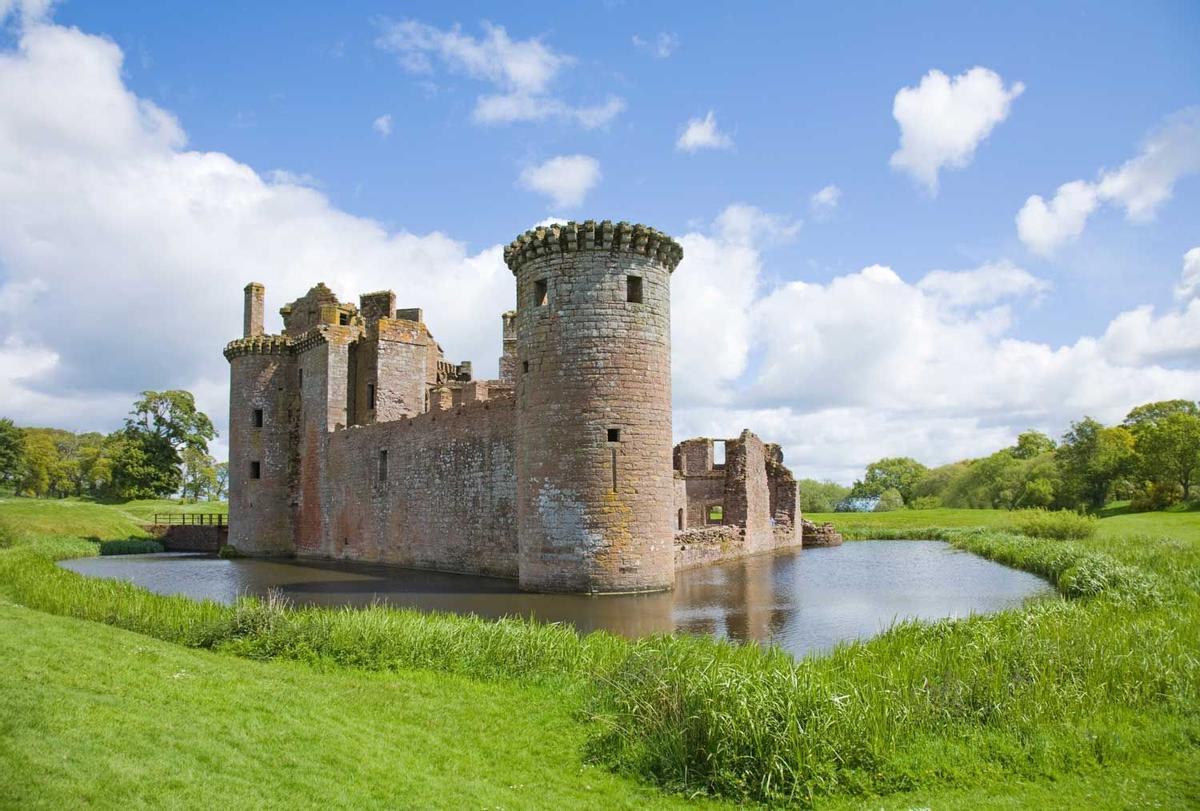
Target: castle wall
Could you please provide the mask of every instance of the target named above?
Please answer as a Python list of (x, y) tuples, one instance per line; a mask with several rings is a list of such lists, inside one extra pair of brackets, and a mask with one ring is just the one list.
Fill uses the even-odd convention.
[[(450, 411), (432, 412), (412, 419), (355, 427), (329, 435), (321, 495), (329, 533), (319, 552), (323, 555), (448, 571), (512, 577), (518, 574), (516, 528), (516, 478), (514, 454), (514, 402), (511, 397), (470, 403)], [(380, 451), (387, 451), (386, 474), (381, 466)]]
[(744, 527), (746, 553), (750, 554), (775, 548), (770, 512), (770, 495), (766, 469), (766, 455), (764, 443), (747, 429), (736, 439), (726, 440), (724, 522)]

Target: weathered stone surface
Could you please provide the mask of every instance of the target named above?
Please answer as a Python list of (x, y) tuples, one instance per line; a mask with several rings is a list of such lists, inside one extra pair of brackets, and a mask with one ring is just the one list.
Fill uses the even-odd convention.
[(842, 545), (843, 537), (835, 530), (833, 525), (828, 522), (818, 525), (813, 522), (801, 519), (803, 539), (803, 547), (824, 547)]
[[(614, 592), (671, 588), (675, 569), (797, 544), (795, 483), (778, 450), (747, 431), (727, 441), (727, 465), (714, 465), (711, 439), (671, 445), (670, 278), (683, 253), (671, 238), (646, 226), (592, 221), (536, 229), (519, 236), (504, 253), (516, 282), (518, 308), (502, 316), (501, 379), (474, 381), (470, 362), (448, 362), (417, 308), (398, 309), (391, 291), (363, 294), (357, 304), (343, 303), (322, 283), (281, 309), (285, 329), (278, 335), (262, 334), (263, 286), (246, 287), (244, 334), (224, 350), (231, 367), (230, 424), (230, 541), (240, 552), (363, 559), (433, 569), (517, 577), (524, 588), (547, 591)], [(709, 526), (709, 508), (724, 509), (717, 526)]]

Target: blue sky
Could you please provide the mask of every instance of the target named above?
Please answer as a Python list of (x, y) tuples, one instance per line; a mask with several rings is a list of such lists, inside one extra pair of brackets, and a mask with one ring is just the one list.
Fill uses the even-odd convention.
[[(59, 31), (63, 49), (117, 47), (116, 63), (78, 69), (172, 117), (181, 135), (123, 149), (121, 159), (144, 168), (137, 148), (164, 161), (159, 177), (204, 154), (251, 168), (270, 192), (320, 209), (320, 217), (378, 224), (384, 233), (344, 250), (332, 224), (327, 256), (353, 262), (412, 234), (404, 266), (378, 271), (415, 297), (442, 261), (461, 269), (460, 286), (504, 242), (547, 216), (643, 221), (695, 243), (677, 274), (676, 322), (690, 318), (721, 343), (703, 347), (676, 331), (676, 430), (733, 433), (742, 421), (808, 460), (801, 472), (847, 479), (862, 464), (886, 453), (913, 453), (935, 463), (982, 451), (1031, 425), (1058, 433), (1084, 412), (1117, 419), (1138, 396), (1198, 396), (1198, 346), (1188, 337), (1200, 319), (1190, 293), (1179, 294), (1187, 251), (1200, 246), (1200, 181), (1194, 169), (1200, 77), (1200, 5), (1191, 2), (1127, 4), (881, 3), (834, 7), (794, 4), (288, 4), (172, 4), (20, 2), (7, 19), (0, 82), (22, 65), (47, 77), (41, 100), (52, 105), (54, 80), (81, 83), (32, 50), (30, 31)], [(13, 333), (9, 366), (29, 394), (0, 405), (26, 420), (45, 414), (82, 428), (115, 424), (137, 388), (190, 384), (221, 409), (220, 363), (188, 363), (184, 343), (134, 359), (143, 374), (100, 374), (54, 335)], [(66, 223), (127, 258), (91, 281), (132, 284), (147, 257), (97, 211), (79, 211), (83, 192), (29, 204), (30, 184), (0, 202), (46, 213), (0, 233), (0, 267), (10, 298), (45, 303), (84, 270), (54, 265), (29, 240)], [(967, 154), (943, 159), (936, 188), (889, 162), (903, 138), (893, 106), (904, 87), (925, 98), (931, 70), (964, 87), (952, 110), (919, 106), (915, 126), (935, 141), (961, 115)], [(502, 274), (458, 323), (430, 321), (449, 352), (490, 353), (499, 340), (487, 315), (512, 305)], [(1022, 238), (1015, 220), (1034, 194), (1050, 205), (1060, 185), (1081, 180), (1088, 212), (1074, 234), (1055, 235), (1044, 221)], [(219, 281), (228, 291), (195, 293), (198, 317), (232, 325), (241, 284), (194, 264), (195, 251), (172, 265), (170, 247), (158, 271), (197, 286)], [(216, 183), (197, 196), (160, 205), (180, 215), (143, 221), (141, 239), (173, 246), (212, 225), (180, 221), (199, 206), (240, 206), (214, 198)], [(296, 267), (322, 267), (323, 243), (299, 256), (262, 252), (271, 308), (304, 292)], [(530, 189), (529, 173), (560, 156), (587, 160), (580, 205)], [(265, 222), (267, 205), (205, 260), (240, 270), (259, 249), (247, 232)], [(890, 342), (854, 341), (886, 320), (892, 283), (896, 302), (910, 302), (884, 373), (871, 364)], [(520, 95), (542, 119), (480, 122), (479, 99)], [(544, 62), (514, 81), (504, 54), (488, 50), (498, 26), (514, 52), (534, 48)], [(678, 147), (684, 128), (710, 114), (724, 145), (690, 151)], [(1007, 389), (1031, 387), (1014, 401), (979, 383), (961, 397), (950, 390), (960, 377), (986, 375), (991, 364)], [(94, 136), (117, 118), (111, 105), (90, 110), (93, 119), (36, 124)], [(815, 306), (845, 310), (839, 323), (813, 319), (830, 344), (775, 320), (804, 321)], [(1166, 128), (1168, 165), (1126, 167)], [(740, 326), (725, 324), (709, 299), (729, 285)], [(116, 340), (98, 320), (69, 336), (94, 345)], [(327, 281), (365, 284), (378, 276), (336, 264)], [(939, 358), (938, 346), (977, 342), (981, 354)], [(46, 136), (21, 162), (57, 160)], [(582, 122), (577, 110), (612, 104), (601, 125)], [(12, 95), (8, 133), (16, 140), (27, 127)], [(690, 380), (703, 362), (714, 363), (712, 392)], [(972, 133), (971, 105), (991, 105), (992, 115)], [(923, 283), (934, 270), (980, 273)], [(965, 74), (976, 67), (979, 91), (967, 99)], [(865, 381), (833, 383), (814, 373), (865, 377)], [(832, 205), (818, 206), (812, 195), (832, 185)], [(70, 159), (95, 169), (97, 159), (71, 152)], [(191, 183), (176, 180), (168, 186), (186, 198)], [(551, 187), (572, 184), (548, 167)], [(881, 309), (858, 303), (880, 295)]]

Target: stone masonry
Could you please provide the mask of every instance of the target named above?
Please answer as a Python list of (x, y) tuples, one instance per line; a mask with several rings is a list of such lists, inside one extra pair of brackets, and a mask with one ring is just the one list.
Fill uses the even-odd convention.
[(642, 225), (590, 221), (532, 229), (507, 246), (504, 257), (516, 280), (517, 309), (503, 314), (499, 380), (473, 380), (469, 362), (448, 362), (417, 308), (398, 309), (391, 291), (364, 294), (357, 305), (342, 302), (322, 283), (281, 309), (283, 333), (264, 333), (264, 286), (252, 283), (245, 290), (244, 335), (224, 349), (231, 366), (230, 423), (230, 544), (243, 553), (354, 559), (429, 569), (517, 578), (525, 590), (606, 593), (671, 589), (677, 569), (801, 544), (796, 484), (778, 449), (748, 431), (725, 441), (725, 463), (714, 463), (712, 439), (688, 440), (672, 448), (670, 370), (670, 278), (683, 253), (671, 237)]

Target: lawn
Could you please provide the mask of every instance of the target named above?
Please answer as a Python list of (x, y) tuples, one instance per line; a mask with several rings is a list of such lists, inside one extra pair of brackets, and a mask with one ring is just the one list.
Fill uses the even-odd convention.
[(697, 794), (832, 808), (1186, 807), (1200, 805), (1200, 512), (1130, 515), (1117, 506), (1090, 542), (1052, 542), (1004, 534), (1002, 512), (945, 510), (828, 516), (838, 524), (893, 532), (928, 530), (962, 548), (1048, 577), (1064, 596), (999, 614), (933, 624), (905, 623), (872, 640), (796, 662), (778, 652), (696, 638), (658, 637), (632, 643), (598, 634), (580, 638), (563, 628), (373, 608), (359, 611), (295, 610), (250, 600), (233, 608), (154, 595), (123, 583), (84, 578), (54, 566), (52, 560), (96, 551), (78, 539), (136, 537), (141, 516), (167, 506), (2, 499), (0, 499), (0, 573), (0, 769), (0, 807), (124, 806), (465, 807), (667, 807), (697, 802)]

